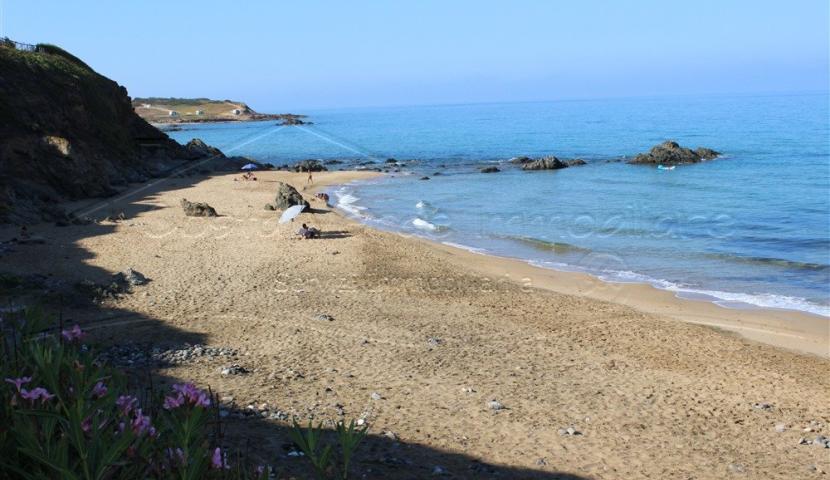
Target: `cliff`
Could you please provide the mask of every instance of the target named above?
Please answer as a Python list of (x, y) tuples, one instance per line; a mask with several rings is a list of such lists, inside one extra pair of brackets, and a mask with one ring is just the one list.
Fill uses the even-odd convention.
[(126, 88), (97, 73), (79, 59), (53, 45), (40, 45), (33, 51), (17, 50), (12, 42), (2, 42), (0, 46), (0, 222), (24, 223), (65, 218), (65, 214), (54, 204), (60, 201), (111, 195), (129, 182), (142, 181), (195, 156), (134, 113)]

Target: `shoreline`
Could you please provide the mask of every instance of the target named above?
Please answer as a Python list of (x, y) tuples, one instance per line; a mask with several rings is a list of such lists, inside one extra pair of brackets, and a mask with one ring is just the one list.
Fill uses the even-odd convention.
[[(507, 278), (522, 284), (564, 294), (580, 296), (631, 307), (644, 313), (663, 315), (681, 321), (710, 327), (742, 335), (747, 339), (802, 353), (806, 353), (830, 359), (830, 317), (794, 309), (773, 308), (748, 304), (748, 309), (717, 304), (723, 299), (683, 298), (680, 292), (660, 288), (647, 282), (619, 282), (604, 280), (590, 273), (564, 270), (534, 265), (529, 260), (476, 251), (472, 247), (433, 240), (419, 235), (380, 229), (359, 220), (353, 213), (332, 204), (332, 209), (348, 221), (355, 222), (368, 228), (423, 242), (463, 268), (470, 267), (481, 273)], [(315, 192), (323, 188), (331, 189), (347, 185), (353, 182), (316, 186)]]
[[(827, 359), (808, 353), (812, 332), (793, 332), (793, 316), (762, 312), (741, 316), (710, 303), (672, 300), (649, 286), (604, 284), (587, 276), (539, 269), (514, 260), (485, 256), (365, 226), (311, 197), (321, 187), (377, 176), (375, 172), (320, 172), (311, 186), (301, 172), (258, 172), (258, 182), (242, 182), (238, 174), (193, 175), (143, 186), (98, 210), (98, 218), (111, 211), (113, 219), (82, 225), (34, 225), (29, 231), (43, 242), (20, 244), (3, 253), (4, 270), (13, 275), (71, 287), (87, 280), (106, 286), (114, 274), (130, 268), (150, 280), (122, 295), (60, 312), (62, 321), (80, 324), (98, 348), (130, 352), (194, 350), (195, 344), (237, 352), (233, 357), (196, 356), (171, 363), (140, 364), (162, 386), (187, 380), (218, 393), (230, 412), (266, 409), (279, 415), (227, 416), (226, 442), (250, 442), (254, 458), (276, 458), (290, 469), (299, 464), (283, 453), (292, 418), (332, 423), (358, 417), (370, 426), (370, 448), (355, 463), (373, 471), (367, 478), (394, 478), (402, 463), (384, 463), (383, 458), (404, 458), (414, 478), (429, 478), (436, 464), (460, 478), (479, 478), (491, 469), (507, 479), (548, 478), (556, 471), (584, 478), (689, 477), (715, 480), (737, 461), (758, 478), (786, 478), (810, 464), (829, 470), (824, 450), (799, 443), (807, 427), (826, 433), (827, 413), (819, 399), (829, 395)], [(294, 185), (314, 207), (298, 219), (323, 231), (321, 238), (303, 241), (295, 234), (299, 224), (278, 224), (279, 213), (262, 208), (274, 198), (277, 181)], [(185, 217), (180, 199), (210, 203), (219, 217)], [(744, 336), (674, 318), (672, 314), (699, 321), (743, 327)], [(2, 227), (0, 242), (20, 233), (15, 227)], [(229, 376), (220, 372), (234, 363), (248, 371)], [(755, 333), (765, 333), (773, 347), (753, 340)], [(752, 440), (753, 455), (747, 455), (747, 438)], [(572, 427), (579, 435), (559, 433)]]
[(484, 273), (510, 278), (525, 285), (557, 292), (628, 306), (644, 313), (663, 315), (682, 321), (716, 328), (740, 334), (745, 338), (789, 350), (830, 358), (830, 319), (822, 316), (800, 311), (760, 307), (749, 309), (725, 307), (708, 300), (677, 297), (676, 292), (660, 289), (647, 283), (626, 283), (605, 281), (587, 273), (564, 271), (530, 265), (524, 260), (470, 252), (461, 248), (418, 238), (429, 244), (437, 251), (446, 253), (448, 261), (455, 261)]

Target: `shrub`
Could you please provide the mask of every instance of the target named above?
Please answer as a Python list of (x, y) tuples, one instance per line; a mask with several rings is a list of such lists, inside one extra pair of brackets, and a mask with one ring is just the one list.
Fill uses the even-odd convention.
[[(28, 312), (23, 315), (0, 319), (0, 440), (0, 478), (40, 479), (45, 478), (82, 479), (261, 479), (268, 478), (270, 467), (250, 465), (239, 457), (230, 463), (227, 452), (217, 446), (208, 426), (208, 419), (217, 417), (214, 396), (190, 383), (175, 384), (167, 393), (143, 395), (130, 391), (125, 373), (98, 361), (92, 349), (83, 343), (85, 334), (77, 325), (53, 335), (44, 332), (41, 314)], [(354, 422), (338, 425), (335, 434), (340, 457), (333, 454), (333, 445), (322, 445), (323, 429), (310, 426), (304, 433), (295, 422), (291, 437), (310, 461), (318, 478), (347, 478), (354, 452), (366, 434), (366, 428), (356, 429)]]
[(3, 327), (0, 372), (3, 382), (0, 392), (0, 477), (33, 478), (96, 479), (172, 478), (183, 479), (222, 478), (266, 478), (265, 468), (230, 468), (226, 454), (211, 442), (207, 426), (213, 403), (210, 395), (191, 384), (178, 384), (163, 398), (140, 398), (128, 392), (126, 378), (122, 373), (96, 361), (94, 355), (81, 343), (85, 333), (78, 326), (62, 331), (59, 337), (38, 334), (40, 324), (32, 314), (15, 321), (6, 319)]
[(348, 427), (339, 422), (336, 427), (336, 441), (340, 451), (340, 462), (333, 453), (333, 443), (324, 444), (322, 440), (324, 431), (321, 422), (316, 429), (310, 419), (307, 428), (303, 429), (295, 419), (291, 433), (292, 442), (297, 445), (311, 464), (318, 479), (323, 479), (332, 477), (344, 480), (348, 478), (349, 467), (354, 454), (367, 432), (367, 427), (355, 428), (355, 422), (351, 421)]
[(77, 57), (55, 45), (43, 43), (38, 43), (35, 47), (35, 51), (37, 52), (60, 56), (72, 62), (89, 70), (93, 70), (87, 64)]

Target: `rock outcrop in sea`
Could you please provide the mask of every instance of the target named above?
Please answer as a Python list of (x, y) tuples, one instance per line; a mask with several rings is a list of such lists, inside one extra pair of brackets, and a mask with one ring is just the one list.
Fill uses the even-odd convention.
[(549, 156), (537, 160), (533, 160), (522, 164), (522, 170), (555, 170), (569, 167), (567, 163), (554, 156)]
[(680, 146), (677, 142), (669, 140), (653, 147), (649, 152), (639, 154), (627, 163), (634, 164), (659, 165), (672, 165), (698, 163), (718, 157), (720, 153), (709, 148), (700, 147), (695, 150)]
[(540, 170), (554, 170), (566, 168), (573, 166), (578, 166), (587, 164), (584, 160), (580, 159), (562, 160), (555, 156), (548, 156), (537, 159), (530, 158), (530, 157), (523, 156), (513, 158), (509, 161), (510, 163), (520, 165), (523, 170), (531, 171)]
[(304, 160), (297, 163), (292, 167), (293, 171), (298, 172), (320, 172), (329, 170), (318, 160)]
[(200, 139), (194, 138), (187, 143), (185, 147), (195, 158), (216, 157), (221, 158), (225, 158), (225, 155), (218, 148), (208, 145)]

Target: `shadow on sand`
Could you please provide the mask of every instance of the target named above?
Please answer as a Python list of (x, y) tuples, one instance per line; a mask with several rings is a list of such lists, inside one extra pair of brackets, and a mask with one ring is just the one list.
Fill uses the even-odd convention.
[[(121, 349), (127, 341), (155, 348), (167, 348), (185, 344), (205, 344), (207, 340), (204, 334), (183, 329), (162, 320), (120, 307), (117, 301), (110, 306), (89, 306), (68, 287), (80, 278), (102, 283), (108, 281), (113, 273), (89, 265), (92, 253), (80, 246), (83, 240), (111, 233), (115, 227), (111, 222), (62, 227), (44, 227), (40, 229), (60, 237), (60, 243), (48, 240), (46, 245), (15, 245), (12, 251), (1, 254), (0, 273), (9, 273), (20, 276), (38, 276), (43, 279), (50, 293), (36, 298), (27, 288), (0, 289), (0, 297), (26, 301), (45, 300), (45, 307), (56, 319), (52, 327), (57, 329), (59, 314), (64, 324), (78, 323), (90, 333), (90, 338), (103, 352), (117, 344)], [(448, 478), (553, 479), (577, 480), (584, 477), (554, 471), (556, 466), (540, 464), (538, 470), (491, 464), (467, 455), (392, 439), (370, 429), (369, 435), (359, 449), (351, 469), (352, 478), (380, 479), (384, 478), (407, 479), (430, 478), (444, 476)], [(217, 443), (233, 450), (241, 450), (253, 460), (269, 464), (296, 478), (310, 478), (310, 465), (306, 459), (287, 455), (291, 449), (288, 421), (265, 419), (258, 415), (243, 416), (243, 411), (237, 411), (221, 421), (222, 436)], [(156, 189), (99, 210), (95, 215), (99, 218), (123, 212), (127, 218), (158, 208), (146, 202), (154, 193), (166, 189), (187, 187), (201, 178), (175, 179)], [(189, 379), (175, 377), (175, 368), (164, 368), (163, 364), (155, 363), (151, 368), (138, 364), (127, 368), (135, 379), (151, 377), (156, 389), (167, 389), (170, 384)], [(62, 278), (52, 272), (36, 272), (28, 260), (38, 253), (38, 249), (51, 249), (60, 253), (64, 265), (54, 271), (72, 272), (71, 278)], [(343, 230), (323, 233), (322, 239), (343, 238), (351, 235)], [(10, 237), (13, 229), (7, 228), (1, 242)]]

